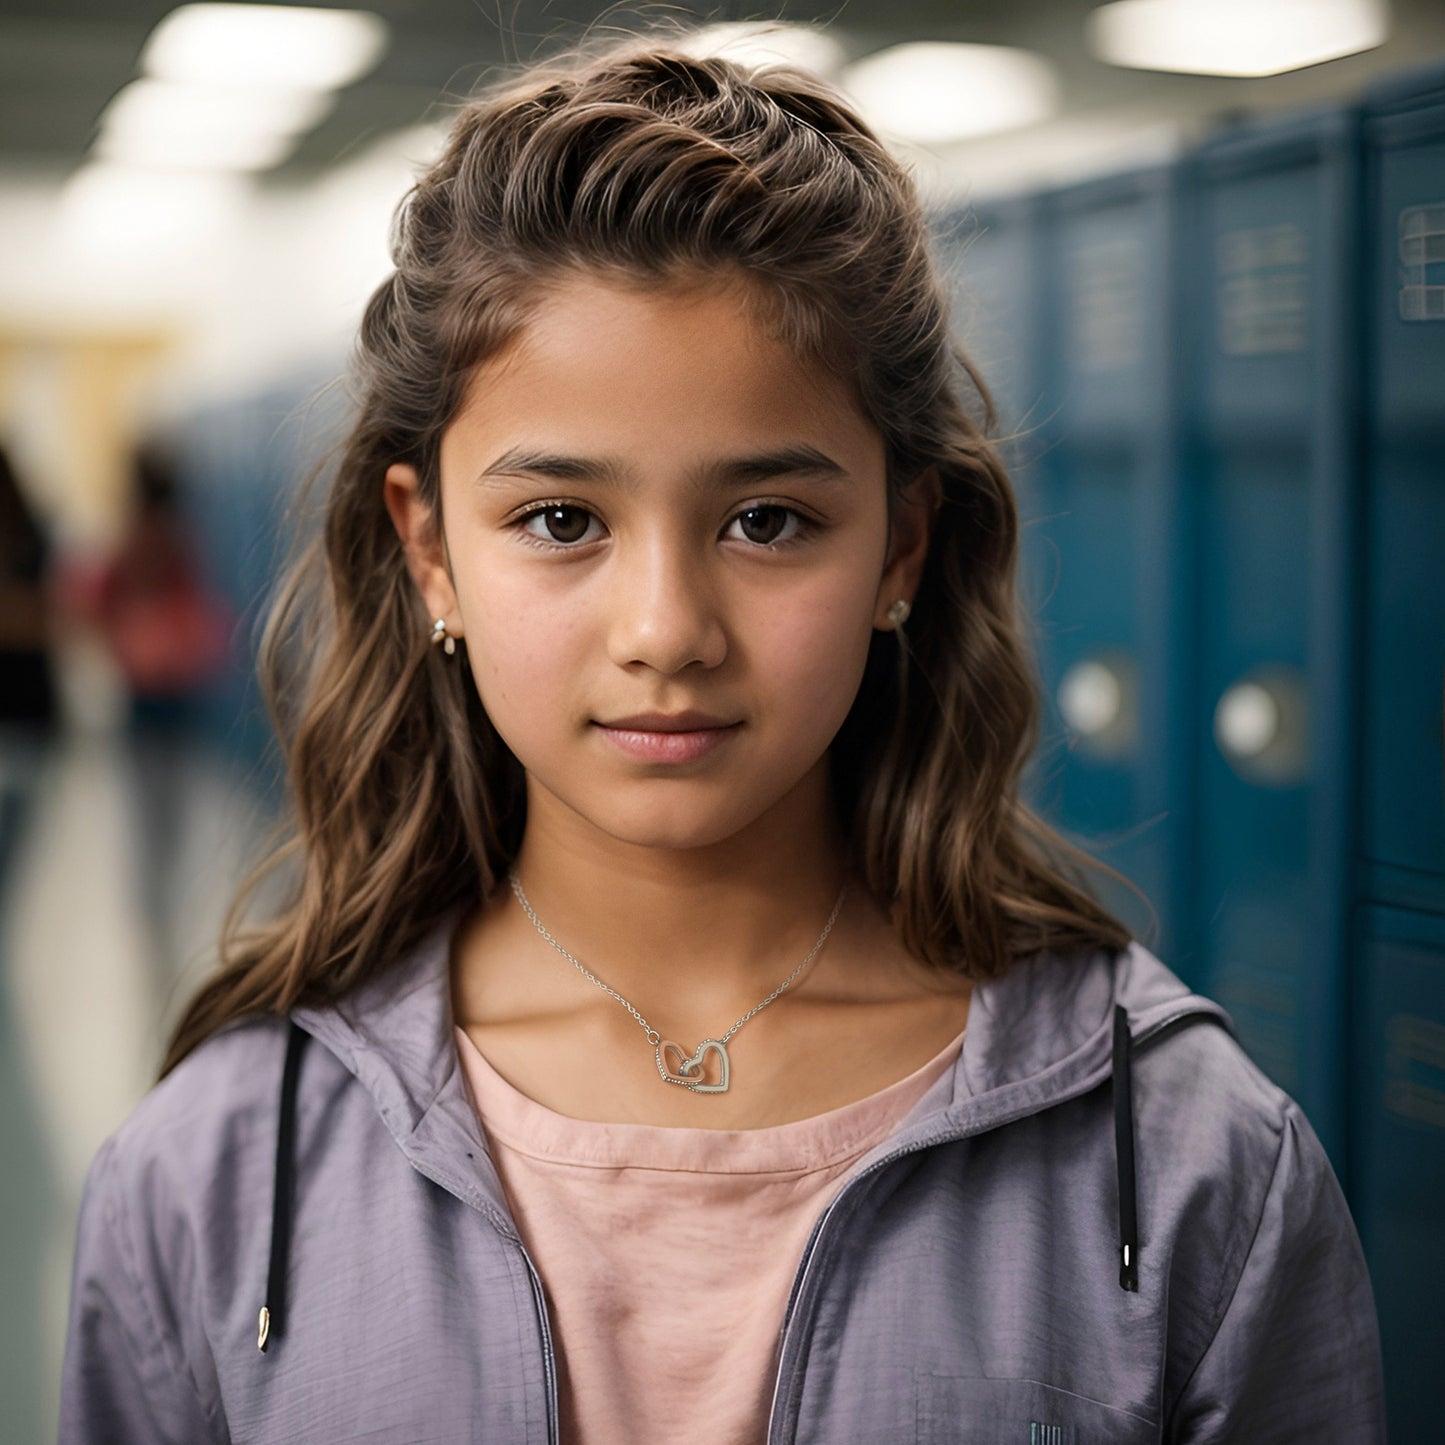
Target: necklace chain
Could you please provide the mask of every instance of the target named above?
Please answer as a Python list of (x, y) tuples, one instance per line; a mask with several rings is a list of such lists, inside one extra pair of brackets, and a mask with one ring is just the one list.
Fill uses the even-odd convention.
[[(649, 1041), (656, 1049), (661, 1041), (659, 1035), (628, 1000), (597, 977), (555, 938), (540, 921), (527, 898), (517, 875), (509, 872), (509, 882), (519, 902), (535, 928), (551, 946), (565, 957), (592, 983), (621, 1003), (643, 1028)], [(845, 882), (821, 934), (805, 958), (774, 991), (740, 1018), (716, 1043), (725, 1044), (745, 1023), (782, 993), (823, 947), (839, 915), (847, 890)]]

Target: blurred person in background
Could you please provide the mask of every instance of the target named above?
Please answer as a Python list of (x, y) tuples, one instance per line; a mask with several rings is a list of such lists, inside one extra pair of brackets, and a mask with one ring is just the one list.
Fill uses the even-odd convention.
[(113, 553), (101, 566), (93, 591), (93, 614), (107, 641), (128, 695), (127, 728), (141, 900), (148, 928), (155, 938), (158, 983), (168, 983), (184, 963), (172, 945), (175, 889), (184, 853), (190, 786), (202, 754), (207, 694), (226, 668), (233, 620), (229, 606), (205, 583), (198, 544), (184, 518), (176, 469), (163, 447), (148, 443), (135, 454), (133, 513)]
[[(50, 586), (52, 547), (4, 449), (0, 447), (0, 1102), (0, 1220), (4, 1221), (6, 1245), (0, 1252), (1, 1278), (10, 1317), (35, 1319), (44, 1283), (43, 1259), (29, 1244), (42, 1236), (56, 1205), (49, 1142), (37, 1115), (23, 1007), (17, 1004), (11, 919), (18, 894), (22, 855), (33, 830), (62, 721), (62, 706), (52, 655), (54, 600)], [(30, 1386), (43, 1360), (40, 1341), (34, 1328), (0, 1328), (0, 1437), (22, 1441), (32, 1426)]]
[(60, 705), (51, 650), (51, 610), (46, 582), (51, 546), (22, 489), (7, 452), (0, 447), (0, 912), (10, 869), (42, 770), (38, 767), (60, 724)]

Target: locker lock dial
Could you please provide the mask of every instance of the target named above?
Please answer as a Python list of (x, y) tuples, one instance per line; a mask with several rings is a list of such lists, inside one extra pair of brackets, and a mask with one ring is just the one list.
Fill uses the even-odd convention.
[(1307, 702), (1304, 681), (1296, 669), (1277, 665), (1257, 668), (1237, 679), (1219, 698), (1214, 714), (1214, 735), (1219, 751), (1244, 780), (1266, 786), (1286, 786), (1304, 781), (1308, 772)]
[(1080, 751), (1102, 758), (1118, 758), (1128, 755), (1136, 744), (1138, 729), (1137, 670), (1132, 658), (1120, 652), (1104, 652), (1073, 664), (1063, 675), (1056, 694), (1060, 712)]

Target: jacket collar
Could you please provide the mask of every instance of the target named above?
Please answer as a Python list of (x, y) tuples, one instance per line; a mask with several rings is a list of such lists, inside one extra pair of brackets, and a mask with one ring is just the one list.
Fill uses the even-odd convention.
[(1193, 993), (1141, 943), (1133, 942), (1126, 949), (1044, 953), (1019, 961), (1001, 977), (975, 984), (963, 1046), (952, 1079), (952, 1094), (929, 1111), (913, 1115), (897, 1136), (881, 1145), (859, 1165), (930, 1142), (985, 1132), (1083, 1094), (1107, 1081), (1114, 1069), (1114, 1009), (1123, 1006), (1135, 1051), (1168, 1023), (1187, 1018), (1209, 1019), (1232, 1031), (1232, 1022), (1218, 1003)]
[(490, 1217), (502, 1233), (518, 1239), (500, 1181), (469, 1100), (454, 1039), (450, 987), (450, 944), (466, 906), (451, 908), (395, 962), (330, 1006), (293, 1009), (292, 1020), (326, 1046), (371, 1094), (381, 1118), (405, 1156), (422, 1173)]
[[(1124, 950), (1041, 955), (1019, 962), (1001, 977), (975, 984), (964, 1043), (947, 1088), (929, 1092), (932, 1107), (910, 1117), (899, 1134), (878, 1149), (892, 1153), (935, 1139), (981, 1132), (1076, 1096), (1109, 1077), (1113, 1006), (1124, 1005), (1136, 1044), (1173, 1018), (1201, 1014), (1231, 1027), (1221, 1007), (1193, 993), (1149, 951), (1136, 942)], [(293, 1010), (293, 1019), (328, 1048), (371, 1093), (380, 1115), (400, 1147), (421, 1171), (501, 1221), (513, 1235), (502, 1192), (466, 1091), (453, 1034), (449, 961), (451, 939), (464, 911), (459, 907), (448, 912), (405, 955), (334, 1005)]]

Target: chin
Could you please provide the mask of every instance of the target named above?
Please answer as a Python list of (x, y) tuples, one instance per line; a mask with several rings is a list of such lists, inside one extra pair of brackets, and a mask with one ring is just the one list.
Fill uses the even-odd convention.
[(616, 841), (633, 847), (673, 851), (693, 850), (724, 843), (746, 829), (759, 815), (737, 810), (737, 798), (710, 808), (693, 799), (690, 806), (682, 800), (651, 800), (642, 806), (611, 808), (593, 806), (576, 807), (575, 811), (593, 827)]
[(668, 851), (685, 851), (708, 847), (725, 842), (741, 831), (741, 825), (733, 823), (708, 825), (700, 821), (689, 825), (674, 818), (648, 823), (640, 821), (630, 824), (597, 820), (598, 826), (616, 840), (634, 847)]
[(626, 846), (669, 851), (684, 851), (712, 847), (732, 841), (769, 818), (795, 811), (787, 806), (794, 792), (775, 778), (742, 779), (735, 774), (729, 779), (692, 780), (691, 786), (682, 778), (649, 781), (628, 780), (618, 787), (606, 786), (590, 790), (548, 788), (540, 778), (532, 781), (568, 813), (598, 833)]

